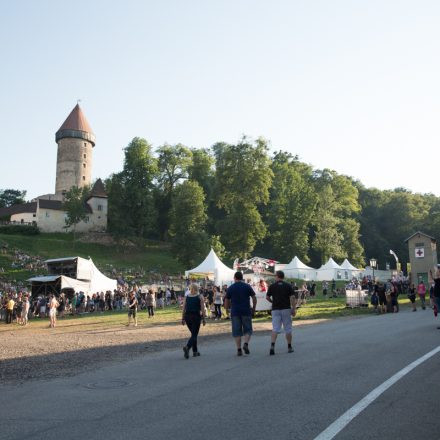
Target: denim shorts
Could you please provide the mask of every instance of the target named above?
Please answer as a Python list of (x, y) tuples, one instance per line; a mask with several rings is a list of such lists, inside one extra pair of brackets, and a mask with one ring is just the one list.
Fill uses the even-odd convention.
[(252, 316), (231, 316), (232, 330), (232, 337), (240, 337), (246, 335), (252, 335), (253, 330), (252, 325)]
[(281, 326), (285, 327), (284, 328), (284, 333), (288, 334), (292, 333), (292, 322), (291, 309), (284, 309), (280, 310), (272, 310), (272, 320), (273, 332), (278, 334), (281, 333)]

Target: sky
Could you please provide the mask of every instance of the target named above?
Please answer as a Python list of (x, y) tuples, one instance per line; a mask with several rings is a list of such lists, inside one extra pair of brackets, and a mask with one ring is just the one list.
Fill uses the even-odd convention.
[(254, 138), (261, 136), (269, 140), (273, 150), (288, 150), (316, 168), (329, 168), (358, 179), (366, 186), (384, 189), (404, 187), (416, 192), (440, 194), (436, 161), (440, 139), (440, 2), (424, 0), (332, 0), (189, 0), (125, 1), (3, 0), (0, 4), (0, 130), (0, 187), (27, 190), (29, 198), (54, 191), (56, 163), (55, 134), (78, 100), (96, 136), (93, 161), (93, 178), (104, 178), (122, 169), (123, 149), (134, 136), (144, 137), (155, 146), (179, 142), (191, 147), (208, 147), (219, 141), (234, 143), (244, 134)]

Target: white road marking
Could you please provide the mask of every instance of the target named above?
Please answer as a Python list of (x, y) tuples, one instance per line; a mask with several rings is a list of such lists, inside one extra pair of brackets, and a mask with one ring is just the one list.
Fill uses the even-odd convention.
[(336, 420), (326, 429), (313, 440), (331, 440), (341, 431), (358, 415), (383, 393), (399, 380), (418, 366), (436, 354), (440, 352), (440, 346), (434, 349), (410, 364), (395, 374), (372, 391), (352, 407)]

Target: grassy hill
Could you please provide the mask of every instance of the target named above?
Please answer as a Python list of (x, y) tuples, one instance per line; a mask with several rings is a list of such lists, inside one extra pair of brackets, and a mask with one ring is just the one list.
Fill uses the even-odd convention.
[(4, 272), (0, 273), (0, 279), (22, 280), (34, 275), (36, 271), (30, 271), (16, 266), (17, 262), (15, 251), (44, 259), (72, 256), (91, 257), (97, 266), (104, 271), (114, 267), (118, 270), (139, 270), (147, 272), (151, 271), (172, 274), (179, 274), (185, 269), (173, 257), (168, 245), (158, 242), (149, 242), (130, 246), (114, 245), (107, 245), (74, 241), (72, 234), (42, 234), (31, 236), (0, 234), (0, 247), (3, 251), (0, 255), (0, 268), (4, 268)]

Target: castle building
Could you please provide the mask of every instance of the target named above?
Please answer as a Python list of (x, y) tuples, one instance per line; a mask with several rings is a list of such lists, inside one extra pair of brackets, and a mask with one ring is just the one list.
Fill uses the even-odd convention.
[[(56, 133), (55, 139), (58, 146), (57, 155), (55, 194), (46, 194), (38, 197), (27, 203), (16, 205), (6, 208), (0, 208), (0, 219), (7, 220), (13, 223), (24, 224), (36, 224), (42, 232), (68, 232), (65, 222), (67, 215), (63, 207), (64, 195), (73, 187), (83, 187), (92, 185), (92, 163), (93, 149), (95, 145), (95, 136), (79, 104), (77, 104)], [(87, 216), (85, 220), (76, 225), (76, 232), (98, 232), (105, 231), (107, 227), (108, 199), (103, 182), (99, 178), (93, 185), (87, 198), (85, 205)]]

